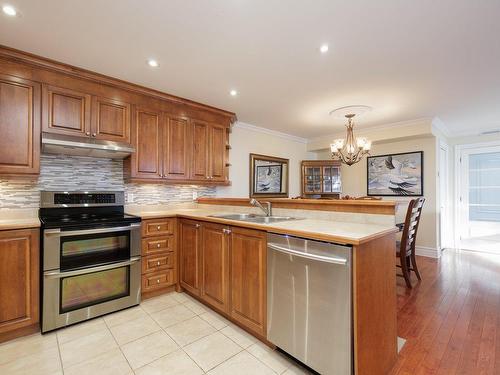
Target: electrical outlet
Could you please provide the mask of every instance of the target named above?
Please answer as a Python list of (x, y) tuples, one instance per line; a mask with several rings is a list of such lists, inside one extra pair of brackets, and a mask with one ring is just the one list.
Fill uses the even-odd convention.
[(198, 195), (197, 191), (193, 191), (192, 196), (193, 200), (197, 200), (198, 196)]

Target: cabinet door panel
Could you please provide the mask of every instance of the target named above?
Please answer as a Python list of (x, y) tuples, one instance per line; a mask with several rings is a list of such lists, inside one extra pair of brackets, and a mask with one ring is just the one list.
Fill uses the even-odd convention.
[(0, 342), (1, 340), (1, 334), (20, 328), (32, 325), (38, 323), (39, 277), (39, 265), (38, 230), (15, 230), (13, 231), (4, 231), (0, 232)]
[(210, 175), (212, 180), (217, 181), (225, 181), (226, 177), (226, 162), (225, 158), (226, 146), (226, 128), (222, 126), (212, 124), (210, 127)]
[(198, 180), (206, 180), (209, 176), (209, 125), (205, 122), (195, 120), (192, 124), (192, 159), (191, 178)]
[(51, 133), (71, 135), (85, 137), (90, 136), (90, 122), (91, 96), (87, 94), (68, 89), (44, 85), (43, 88), (43, 131)]
[(166, 130), (164, 140), (164, 153), (163, 172), (166, 178), (177, 179), (189, 179), (189, 173), (188, 151), (189, 143), (189, 125), (187, 119), (182, 118), (168, 117), (166, 123)]
[(266, 307), (267, 303), (266, 282), (267, 253), (266, 244), (266, 237), (264, 233), (260, 231), (251, 230), (240, 228), (233, 228), (231, 236), (231, 309), (230, 313), (233, 318), (251, 330), (262, 336), (266, 336)]
[(130, 143), (130, 104), (115, 100), (103, 98), (95, 97), (93, 103), (93, 113), (92, 134), (98, 139), (121, 142)]
[(229, 251), (229, 240), (227, 236), (223, 231), (225, 226), (214, 224), (204, 223), (202, 227), (202, 290), (201, 297), (208, 303), (214, 307), (222, 311), (228, 311), (229, 271), (229, 265), (228, 261)]
[(39, 140), (40, 132), (40, 86), (33, 82), (0, 74), (0, 174), (35, 174), (39, 173), (39, 164), (40, 144)]
[(179, 225), (179, 251), (180, 283), (183, 288), (196, 295), (200, 295), (200, 284), (201, 280), (200, 275), (201, 251), (201, 224), (195, 221), (185, 220), (180, 220)]
[(146, 110), (138, 109), (135, 115), (135, 129), (134, 129), (136, 153), (131, 157), (135, 158), (135, 171), (131, 172), (137, 177), (142, 178), (161, 178), (162, 173), (161, 169), (160, 154), (161, 148), (160, 144), (161, 134), (161, 117), (160, 113)]

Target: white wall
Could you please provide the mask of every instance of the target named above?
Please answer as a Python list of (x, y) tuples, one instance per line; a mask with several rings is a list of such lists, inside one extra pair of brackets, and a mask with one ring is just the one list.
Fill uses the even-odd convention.
[(249, 157), (250, 153), (254, 153), (290, 159), (289, 166), (289, 198), (301, 195), (300, 176), (300, 164), (301, 160), (315, 159), (316, 153), (311, 153), (306, 151), (306, 140), (304, 139), (238, 122), (233, 126), (229, 141), (231, 146), (229, 161), (231, 165), (229, 173), (229, 178), (233, 185), (226, 187), (217, 187), (217, 196), (224, 197), (249, 197)]
[[(410, 140), (387, 142), (381, 142), (373, 144), (371, 152), (373, 156), (386, 154), (419, 151), (424, 151), (424, 196), (426, 200), (423, 211), (417, 239), (417, 252), (423, 255), (436, 256), (440, 256), (437, 250), (438, 244), (438, 219), (439, 217), (437, 179), (437, 141), (435, 137), (431, 136), (419, 138), (414, 138)], [(342, 189), (342, 195), (363, 196), (367, 194), (367, 162), (365, 157), (360, 162), (351, 166), (343, 165), (341, 169)], [(330, 152), (326, 150), (317, 154), (317, 159), (330, 159)], [(407, 202), (412, 198), (398, 197), (387, 197), (383, 199)], [(403, 211), (398, 213), (399, 220), (404, 220), (404, 207)]]

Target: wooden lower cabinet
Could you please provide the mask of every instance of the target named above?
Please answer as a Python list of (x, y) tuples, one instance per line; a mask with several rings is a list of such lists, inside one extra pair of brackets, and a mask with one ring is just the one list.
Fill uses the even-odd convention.
[(191, 220), (181, 219), (179, 223), (179, 227), (178, 231), (179, 235), (179, 253), (180, 259), (179, 264), (179, 268), (180, 275), (179, 280), (180, 286), (192, 294), (198, 296), (200, 295), (201, 269), (201, 223)]
[(262, 336), (266, 337), (267, 299), (267, 248), (266, 233), (261, 231), (233, 227), (231, 235), (230, 270), (231, 299), (230, 297), (230, 313), (231, 317), (246, 327)]
[(229, 239), (230, 229), (224, 225), (208, 223), (203, 223), (201, 227), (202, 228), (201, 257), (201, 272), (202, 276), (201, 291), (201, 297), (204, 301), (218, 310), (224, 312), (229, 312)]
[(0, 231), (0, 342), (25, 334), (38, 329), (39, 315), (39, 229), (23, 229), (17, 230)]
[(266, 286), (266, 233), (261, 231), (191, 220), (184, 219), (179, 222), (180, 278), (180, 286), (190, 293), (248, 330), (262, 338), (266, 336), (267, 301)]
[(177, 261), (176, 238), (176, 219), (170, 218), (155, 219), (143, 220), (142, 225), (142, 287), (141, 291), (144, 299), (171, 290), (177, 283)]

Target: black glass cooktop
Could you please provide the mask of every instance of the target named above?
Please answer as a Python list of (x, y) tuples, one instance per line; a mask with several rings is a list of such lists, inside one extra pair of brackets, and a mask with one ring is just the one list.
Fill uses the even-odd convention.
[(89, 227), (110, 226), (138, 222), (142, 221), (139, 217), (123, 213), (123, 207), (93, 207), (91, 208), (41, 208), (39, 212), (39, 217), (44, 228)]

